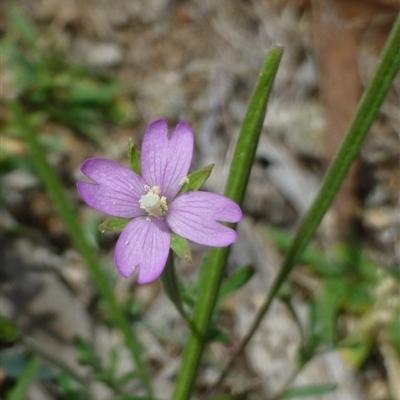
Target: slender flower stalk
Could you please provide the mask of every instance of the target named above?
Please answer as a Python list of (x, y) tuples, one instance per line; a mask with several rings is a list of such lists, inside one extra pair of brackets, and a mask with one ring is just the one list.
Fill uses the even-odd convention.
[(189, 125), (183, 122), (179, 122), (169, 139), (167, 120), (156, 120), (148, 126), (143, 139), (141, 154), (141, 168), (142, 176), (115, 161), (99, 158), (88, 159), (83, 164), (81, 170), (92, 182), (77, 182), (77, 189), (82, 199), (90, 206), (100, 211), (115, 217), (131, 219), (122, 232), (116, 244), (114, 259), (117, 269), (122, 276), (129, 277), (138, 266), (138, 282), (142, 284), (150, 283), (159, 277), (165, 267), (171, 245), (171, 231), (196, 243), (209, 246), (220, 247), (228, 246), (236, 241), (237, 236), (234, 230), (223, 225), (218, 222), (237, 222), (241, 220), (242, 214), (240, 207), (227, 197), (215, 193), (195, 191), (178, 194), (188, 178), (188, 173), (193, 153), (194, 135)]

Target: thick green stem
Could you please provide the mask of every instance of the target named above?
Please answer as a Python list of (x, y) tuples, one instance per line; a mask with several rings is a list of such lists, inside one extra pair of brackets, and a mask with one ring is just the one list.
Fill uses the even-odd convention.
[[(199, 365), (205, 344), (205, 338), (207, 333), (228, 257), (230, 248), (215, 248), (211, 250), (205, 265), (200, 273), (199, 282), (199, 297), (194, 310), (193, 322), (195, 329), (191, 333), (185, 348), (173, 400), (185, 400), (190, 398), (194, 385)], [(266, 111), (266, 106), (271, 92), (272, 86), (283, 52), (281, 48), (275, 47), (270, 52), (263, 66), (257, 83), (245, 118), (242, 127), (232, 162), (225, 194), (239, 204), (243, 201), (253, 162)]]

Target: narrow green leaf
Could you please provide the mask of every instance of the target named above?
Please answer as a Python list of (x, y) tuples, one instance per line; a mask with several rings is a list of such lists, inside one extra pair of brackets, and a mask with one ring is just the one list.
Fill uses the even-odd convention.
[(173, 232), (171, 234), (171, 247), (174, 252), (181, 258), (188, 262), (188, 263), (192, 263), (192, 260), (190, 247), (188, 241), (184, 238), (180, 236)]
[(113, 381), (116, 380), (116, 375), (118, 364), (119, 359), (119, 355), (118, 350), (114, 347), (110, 350), (109, 355), (110, 362), (108, 366), (108, 367), (105, 372), (108, 378)]
[(238, 270), (234, 273), (226, 280), (221, 284), (220, 289), (218, 295), (218, 301), (221, 301), (238, 290), (243, 286), (251, 279), (254, 274), (254, 268), (250, 265), (246, 265)]
[(95, 351), (91, 343), (88, 341), (82, 338), (79, 337), (75, 339), (74, 343), (76, 348), (77, 356), (77, 361), (82, 365), (90, 365), (94, 366), (99, 364), (100, 360)]
[(107, 232), (117, 232), (117, 233), (121, 232), (130, 221), (129, 219), (114, 217), (106, 219), (103, 223), (102, 223), (98, 226), (98, 230), (102, 233)]
[(393, 278), (395, 278), (399, 283), (400, 281), (400, 269), (393, 267), (387, 267), (386, 269), (390, 274)]
[(372, 308), (376, 300), (373, 293), (371, 289), (371, 285), (365, 281), (353, 282), (349, 281), (348, 284), (348, 289), (343, 299), (343, 309), (347, 312), (353, 314), (358, 314), (363, 313), (367, 310)]
[(64, 372), (58, 373), (57, 379), (58, 387), (60, 391), (63, 400), (87, 400), (87, 397), (90, 399), (90, 395), (88, 396), (85, 398), (83, 394), (81, 393), (79, 385), (77, 381), (72, 377)]
[(200, 169), (189, 174), (179, 193), (180, 194), (182, 194), (188, 191), (195, 191), (200, 189), (209, 177), (213, 169), (215, 164), (211, 164), (207, 166)]
[(130, 168), (139, 175), (141, 176), (141, 156), (140, 151), (136, 144), (135, 144), (131, 138), (129, 138), (128, 141), (128, 156), (130, 164)]
[[(6, 376), (11, 379), (17, 380), (23, 373), (29, 365), (30, 359), (25, 353), (17, 352), (8, 352), (7, 350), (0, 352), (0, 368), (6, 372)], [(35, 376), (35, 379), (40, 380), (50, 380), (54, 379), (55, 375), (53, 371), (49, 370), (46, 366), (42, 365), (38, 370)]]
[(108, 307), (116, 325), (121, 331), (123, 335), (127, 346), (138, 368), (140, 378), (148, 394), (152, 395), (151, 381), (145, 364), (142, 358), (142, 349), (135, 331), (131, 327), (111, 288), (109, 280), (106, 274), (101, 268), (101, 264), (86, 237), (74, 209), (65, 192), (63, 185), (53, 167), (50, 166), (39, 142), (37, 132), (32, 126), (29, 118), (24, 112), (18, 103), (12, 103), (12, 109), (21, 130), (25, 134), (25, 139), (29, 146), (32, 158), (39, 175), (57, 208), (64, 223), (71, 239), (84, 258), (100, 293), (104, 299)]
[(305, 397), (321, 395), (329, 393), (337, 389), (337, 384), (325, 383), (327, 384), (310, 385), (306, 385), (288, 389), (285, 393), (280, 396), (280, 399), (286, 399), (298, 397)]
[(123, 387), (134, 379), (137, 378), (137, 372), (135, 371), (129, 371), (121, 376), (116, 380), (116, 384), (120, 387)]
[(207, 344), (214, 342), (219, 342), (225, 344), (229, 344), (231, 343), (231, 339), (228, 334), (227, 334), (216, 327), (212, 326), (207, 332), (206, 334), (205, 341)]
[(10, 391), (5, 400), (20, 400), (26, 398), (26, 394), (30, 384), (35, 378), (40, 366), (40, 361), (38, 356), (34, 356), (30, 361), (26, 368), (16, 383), (14, 388)]
[(81, 79), (80, 81), (73, 83), (68, 92), (66, 100), (71, 103), (90, 103), (91, 105), (95, 104), (101, 106), (108, 106), (116, 97), (121, 90), (120, 85), (115, 82), (107, 84), (99, 85), (96, 81), (92, 80), (87, 80)]
[(398, 357), (400, 358), (400, 308), (394, 311), (393, 321), (390, 324), (388, 328), (390, 337), (391, 337), (392, 345)]
[(36, 48), (37, 44), (38, 36), (36, 28), (28, 18), (16, 7), (11, 7), (8, 11), (8, 17), (16, 31), (32, 48)]
[(330, 279), (325, 283), (322, 294), (316, 303), (317, 308), (316, 309), (317, 313), (316, 316), (317, 320), (315, 326), (318, 331), (313, 334), (320, 339), (320, 344), (328, 343), (327, 344), (332, 345), (336, 342), (338, 333), (337, 330), (337, 318), (344, 301), (349, 288), (347, 283), (340, 279)]
[(304, 341), (298, 355), (299, 363), (301, 367), (304, 367), (307, 363), (313, 356), (320, 342), (319, 335), (315, 334), (318, 332), (317, 322), (318, 324), (317, 315), (317, 303), (313, 300), (308, 301), (308, 317), (307, 326), (304, 333)]
[[(180, 370), (178, 374), (174, 395), (171, 397), (175, 400), (188, 400), (191, 396), (205, 343), (205, 339), (217, 300), (220, 286), (229, 254), (230, 247), (213, 248), (210, 252), (206, 262), (200, 273), (199, 295), (194, 310), (193, 326), (194, 326), (184, 349)], [(231, 165), (225, 195), (240, 205), (243, 201), (263, 124), (266, 108), (278, 67), (284, 50), (279, 46), (275, 46), (270, 51), (263, 65), (244, 120), (241, 129)], [(236, 227), (233, 223), (229, 227)]]
[(3, 342), (12, 342), (16, 341), (19, 335), (19, 331), (18, 328), (10, 319), (0, 315), (0, 341)]

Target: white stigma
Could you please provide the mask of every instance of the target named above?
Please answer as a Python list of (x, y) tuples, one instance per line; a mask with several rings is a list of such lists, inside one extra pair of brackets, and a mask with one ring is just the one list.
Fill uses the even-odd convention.
[(150, 216), (160, 217), (164, 216), (168, 208), (166, 201), (166, 196), (159, 196), (161, 189), (157, 186), (152, 187), (145, 185), (145, 189), (147, 193), (146, 195), (143, 195), (139, 201), (140, 205), (140, 208), (145, 210), (148, 214)]

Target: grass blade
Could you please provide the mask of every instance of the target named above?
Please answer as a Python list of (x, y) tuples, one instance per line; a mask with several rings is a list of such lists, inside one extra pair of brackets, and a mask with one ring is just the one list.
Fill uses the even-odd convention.
[(63, 186), (56, 173), (47, 160), (37, 138), (37, 133), (33, 127), (28, 117), (18, 104), (14, 103), (12, 108), (15, 115), (15, 119), (24, 135), (30, 149), (31, 156), (40, 177), (51, 197), (58, 209), (72, 241), (81, 254), (89, 268), (100, 294), (104, 299), (107, 305), (116, 325), (121, 331), (138, 369), (141, 380), (149, 395), (152, 393), (149, 375), (142, 359), (141, 347), (138, 341), (114, 295), (106, 275), (101, 268), (101, 262), (96, 256), (83, 231), (74, 209), (66, 194)]
[(20, 400), (26, 398), (26, 394), (30, 384), (35, 378), (40, 366), (39, 356), (34, 356), (30, 361), (26, 368), (19, 378), (14, 388), (10, 392), (7, 397), (7, 400)]

